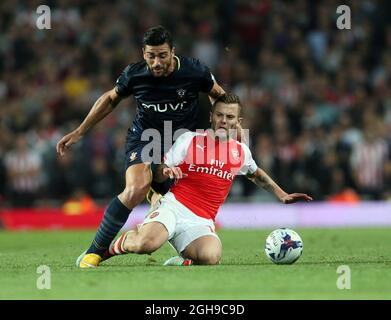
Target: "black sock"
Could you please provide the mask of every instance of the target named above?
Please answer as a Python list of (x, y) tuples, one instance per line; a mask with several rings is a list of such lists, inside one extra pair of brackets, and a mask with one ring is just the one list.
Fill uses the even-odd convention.
[(103, 219), (101, 223), (93, 241), (91, 245), (87, 251), (87, 253), (94, 253), (102, 256), (102, 255), (109, 247), (109, 246), (123, 226), (127, 220), (131, 210), (124, 206), (120, 200), (116, 196), (110, 203), (105, 211)]

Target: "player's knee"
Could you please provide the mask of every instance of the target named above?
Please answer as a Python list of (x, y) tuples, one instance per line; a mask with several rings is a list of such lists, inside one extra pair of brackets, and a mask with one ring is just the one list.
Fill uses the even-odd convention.
[(145, 196), (149, 189), (149, 184), (144, 184), (146, 185), (135, 185), (127, 186), (124, 190), (122, 194), (122, 198), (126, 206), (130, 207), (134, 206), (142, 202), (145, 197)]
[(134, 249), (135, 253), (142, 254), (148, 254), (153, 252), (157, 250), (159, 246), (158, 245), (154, 239), (149, 237), (140, 237), (140, 238), (136, 240)]
[(197, 260), (197, 264), (208, 265), (215, 265), (220, 263), (221, 255), (221, 253), (219, 252), (215, 252), (212, 251), (208, 252), (203, 252), (198, 255)]

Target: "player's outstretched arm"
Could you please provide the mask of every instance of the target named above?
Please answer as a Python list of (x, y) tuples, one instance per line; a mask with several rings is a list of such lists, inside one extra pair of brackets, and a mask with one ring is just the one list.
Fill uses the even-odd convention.
[(86, 117), (79, 127), (70, 133), (66, 135), (57, 143), (56, 150), (61, 156), (64, 155), (66, 150), (72, 145), (78, 142), (85, 134), (88, 130), (108, 115), (122, 99), (118, 94), (115, 89), (106, 92), (96, 101)]
[(266, 172), (259, 168), (251, 175), (247, 175), (248, 178), (258, 186), (263, 188), (271, 193), (280, 201), (285, 204), (294, 203), (298, 201), (312, 201), (313, 199), (309, 195), (302, 193), (296, 193), (288, 194), (277, 185)]

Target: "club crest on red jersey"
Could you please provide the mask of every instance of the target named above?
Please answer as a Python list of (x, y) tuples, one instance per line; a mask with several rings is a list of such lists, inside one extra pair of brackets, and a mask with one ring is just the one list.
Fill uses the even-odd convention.
[(232, 155), (234, 159), (234, 160), (239, 161), (240, 157), (239, 151), (236, 149), (231, 149)]

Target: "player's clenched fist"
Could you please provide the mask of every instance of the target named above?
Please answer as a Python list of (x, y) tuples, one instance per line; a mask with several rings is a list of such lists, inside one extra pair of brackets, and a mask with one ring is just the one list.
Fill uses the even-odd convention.
[(163, 169), (163, 175), (170, 178), (170, 179), (174, 179), (177, 180), (187, 176), (187, 174), (183, 173), (181, 169), (178, 167), (168, 167)]

